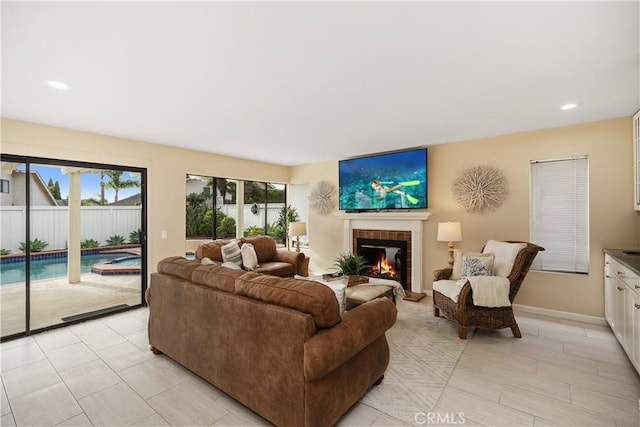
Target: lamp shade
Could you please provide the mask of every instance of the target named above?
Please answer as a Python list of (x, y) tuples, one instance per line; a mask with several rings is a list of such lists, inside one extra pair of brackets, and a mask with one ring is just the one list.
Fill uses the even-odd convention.
[(438, 224), (437, 241), (450, 242), (458, 242), (462, 241), (461, 222), (449, 222), (443, 222)]
[(293, 222), (289, 223), (289, 235), (292, 236), (302, 236), (306, 235), (307, 231), (306, 230), (306, 223), (304, 222)]

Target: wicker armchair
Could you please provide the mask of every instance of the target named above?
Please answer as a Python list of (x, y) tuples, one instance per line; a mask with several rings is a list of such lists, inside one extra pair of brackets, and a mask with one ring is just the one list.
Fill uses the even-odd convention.
[[(441, 313), (446, 318), (458, 324), (458, 337), (466, 340), (466, 327), (474, 327), (488, 329), (494, 329), (511, 328), (514, 337), (518, 338), (522, 337), (511, 306), (491, 308), (475, 306), (472, 301), (472, 289), (468, 280), (461, 289), (457, 303), (439, 292), (433, 290), (433, 304), (434, 316), (439, 317)], [(513, 303), (516, 295), (535, 257), (539, 251), (544, 251), (544, 248), (532, 243), (509, 241), (507, 243), (526, 243), (526, 247), (520, 250), (516, 256), (511, 272), (507, 277), (510, 283), (509, 300)], [(449, 279), (452, 273), (452, 267), (434, 271), (434, 281)]]

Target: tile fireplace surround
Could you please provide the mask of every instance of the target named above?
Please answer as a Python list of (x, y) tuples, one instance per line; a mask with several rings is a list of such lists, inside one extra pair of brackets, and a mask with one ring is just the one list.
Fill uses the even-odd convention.
[(416, 292), (422, 292), (422, 260), (424, 256), (423, 245), (423, 222), (429, 219), (430, 212), (368, 212), (366, 213), (340, 213), (334, 214), (337, 219), (343, 220), (343, 252), (354, 251), (353, 246), (354, 230), (374, 230), (397, 231), (407, 231), (411, 233), (410, 264), (412, 266), (410, 279), (411, 291)]

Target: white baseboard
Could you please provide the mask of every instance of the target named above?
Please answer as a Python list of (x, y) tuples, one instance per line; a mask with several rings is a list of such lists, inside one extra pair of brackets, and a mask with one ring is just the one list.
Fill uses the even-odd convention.
[(592, 316), (562, 311), (555, 310), (536, 307), (517, 304), (513, 304), (514, 310), (533, 314), (575, 321), (604, 326), (609, 325), (603, 317)]

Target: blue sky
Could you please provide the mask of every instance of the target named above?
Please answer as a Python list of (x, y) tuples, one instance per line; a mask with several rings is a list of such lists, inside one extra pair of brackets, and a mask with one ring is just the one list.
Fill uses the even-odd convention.
[[(31, 170), (37, 170), (46, 185), (50, 178), (54, 181), (59, 181), (62, 199), (68, 198), (68, 176), (62, 174), (60, 166), (41, 166), (31, 164)], [(100, 174), (86, 173), (81, 174), (81, 199), (91, 198), (100, 199)], [(121, 200), (140, 192), (140, 188), (132, 188), (130, 189), (121, 189), (118, 194), (118, 199)], [(105, 197), (109, 203), (114, 202), (115, 192), (110, 189), (105, 189)], [(123, 173), (122, 180), (136, 179), (140, 178), (132, 178), (128, 171)]]

